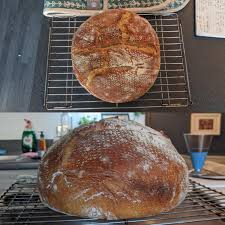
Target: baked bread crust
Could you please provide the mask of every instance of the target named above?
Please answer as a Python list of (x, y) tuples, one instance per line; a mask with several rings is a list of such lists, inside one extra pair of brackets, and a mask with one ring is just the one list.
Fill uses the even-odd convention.
[(188, 187), (188, 171), (185, 162), (176, 150), (169, 139), (153, 129), (132, 122), (128, 122), (116, 119), (108, 119), (75, 129), (70, 133), (57, 142), (46, 152), (39, 168), (38, 183), (38, 187), (41, 199), (45, 203), (51, 208), (69, 214), (84, 217), (107, 219), (119, 219), (143, 217), (158, 214), (169, 210), (177, 206), (184, 200)]
[(93, 95), (104, 101), (116, 103), (128, 102), (137, 99), (146, 93), (153, 85), (157, 77), (160, 67), (160, 49), (158, 37), (155, 31), (146, 19), (130, 11), (118, 9), (109, 10), (98, 15), (92, 17), (82, 24), (74, 34), (71, 53), (74, 72), (81, 85)]

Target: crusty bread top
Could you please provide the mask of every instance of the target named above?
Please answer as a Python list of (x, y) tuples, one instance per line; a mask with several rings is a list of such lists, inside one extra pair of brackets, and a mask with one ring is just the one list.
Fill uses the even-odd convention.
[(152, 129), (133, 122), (128, 122), (116, 119), (108, 119), (78, 128), (55, 143), (45, 154), (39, 169), (38, 182), (38, 187), (42, 201), (52, 208), (65, 213), (85, 217), (110, 219), (140, 217), (153, 215), (170, 210), (180, 203), (184, 198), (187, 192), (188, 184), (188, 172), (187, 167), (183, 159), (177, 152), (170, 140), (158, 132)]
[(117, 103), (131, 101), (140, 97), (154, 84), (158, 74), (160, 66), (160, 51), (158, 38), (154, 30), (148, 21), (134, 13), (124, 10), (110, 10), (89, 19), (81, 25), (74, 35), (72, 46), (72, 58), (74, 71), (81, 84), (91, 93), (97, 97), (105, 101)]

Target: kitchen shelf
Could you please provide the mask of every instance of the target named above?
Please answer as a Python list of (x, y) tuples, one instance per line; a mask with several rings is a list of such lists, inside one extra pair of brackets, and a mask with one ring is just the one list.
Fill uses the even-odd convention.
[(45, 206), (41, 201), (38, 194), (36, 182), (36, 177), (25, 177), (16, 181), (0, 198), (0, 223), (3, 225), (8, 224), (12, 225), (21, 224), (84, 224), (160, 224), (174, 224), (189, 223), (203, 221), (210, 221), (224, 219), (225, 217), (225, 195), (200, 184), (190, 180), (189, 192), (183, 203), (173, 210), (169, 212), (163, 213), (157, 216), (136, 219), (107, 221), (75, 217), (63, 214), (52, 210)]
[(118, 104), (108, 103), (98, 99), (90, 94), (80, 85), (73, 72), (71, 57), (71, 48), (72, 38), (74, 33), (82, 23), (88, 19), (88, 17), (50, 18), (49, 34), (48, 55), (46, 73), (44, 107), (49, 111), (98, 111), (135, 111), (139, 110), (146, 111), (152, 108), (188, 107), (191, 103), (191, 97), (186, 59), (182, 28), (180, 21), (177, 14), (173, 14), (165, 16), (161, 15), (143, 14), (139, 14), (149, 21), (156, 31), (158, 35), (160, 43), (161, 61), (161, 68), (157, 79), (154, 85), (144, 96), (133, 102)]

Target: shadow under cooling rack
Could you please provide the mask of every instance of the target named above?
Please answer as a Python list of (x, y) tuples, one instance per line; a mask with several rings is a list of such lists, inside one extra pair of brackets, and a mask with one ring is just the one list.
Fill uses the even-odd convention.
[(72, 71), (71, 50), (71, 46), (73, 34), (82, 23), (88, 19), (88, 17), (56, 18), (52, 18), (50, 21), (48, 59), (46, 77), (44, 105), (47, 110), (96, 111), (120, 111), (147, 110), (151, 108), (172, 107), (188, 107), (191, 103), (191, 98), (185, 51), (182, 31), (182, 27), (177, 14), (172, 14), (168, 16), (145, 14), (139, 14), (147, 19), (157, 32), (160, 43), (161, 61), (161, 68), (157, 79), (154, 85), (144, 96), (133, 102), (118, 104), (108, 103), (100, 100), (90, 94), (80, 85)]
[(44, 225), (51, 224), (122, 224), (176, 224), (189, 223), (203, 221), (211, 221), (223, 219), (225, 218), (225, 195), (190, 180), (189, 192), (183, 203), (173, 210), (169, 212), (163, 213), (157, 216), (136, 219), (107, 221), (75, 217), (67, 215), (51, 210), (42, 203), (40, 199), (37, 191), (36, 178), (24, 178), (15, 182), (0, 198), (0, 223), (4, 225), (8, 224), (12, 225), (23, 224), (42, 224)]

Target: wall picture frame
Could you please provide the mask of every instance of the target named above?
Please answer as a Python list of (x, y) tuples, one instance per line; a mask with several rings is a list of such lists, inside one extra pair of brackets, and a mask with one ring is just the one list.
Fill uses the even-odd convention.
[(202, 135), (220, 135), (221, 133), (221, 113), (192, 113), (191, 116), (190, 130), (191, 134)]

